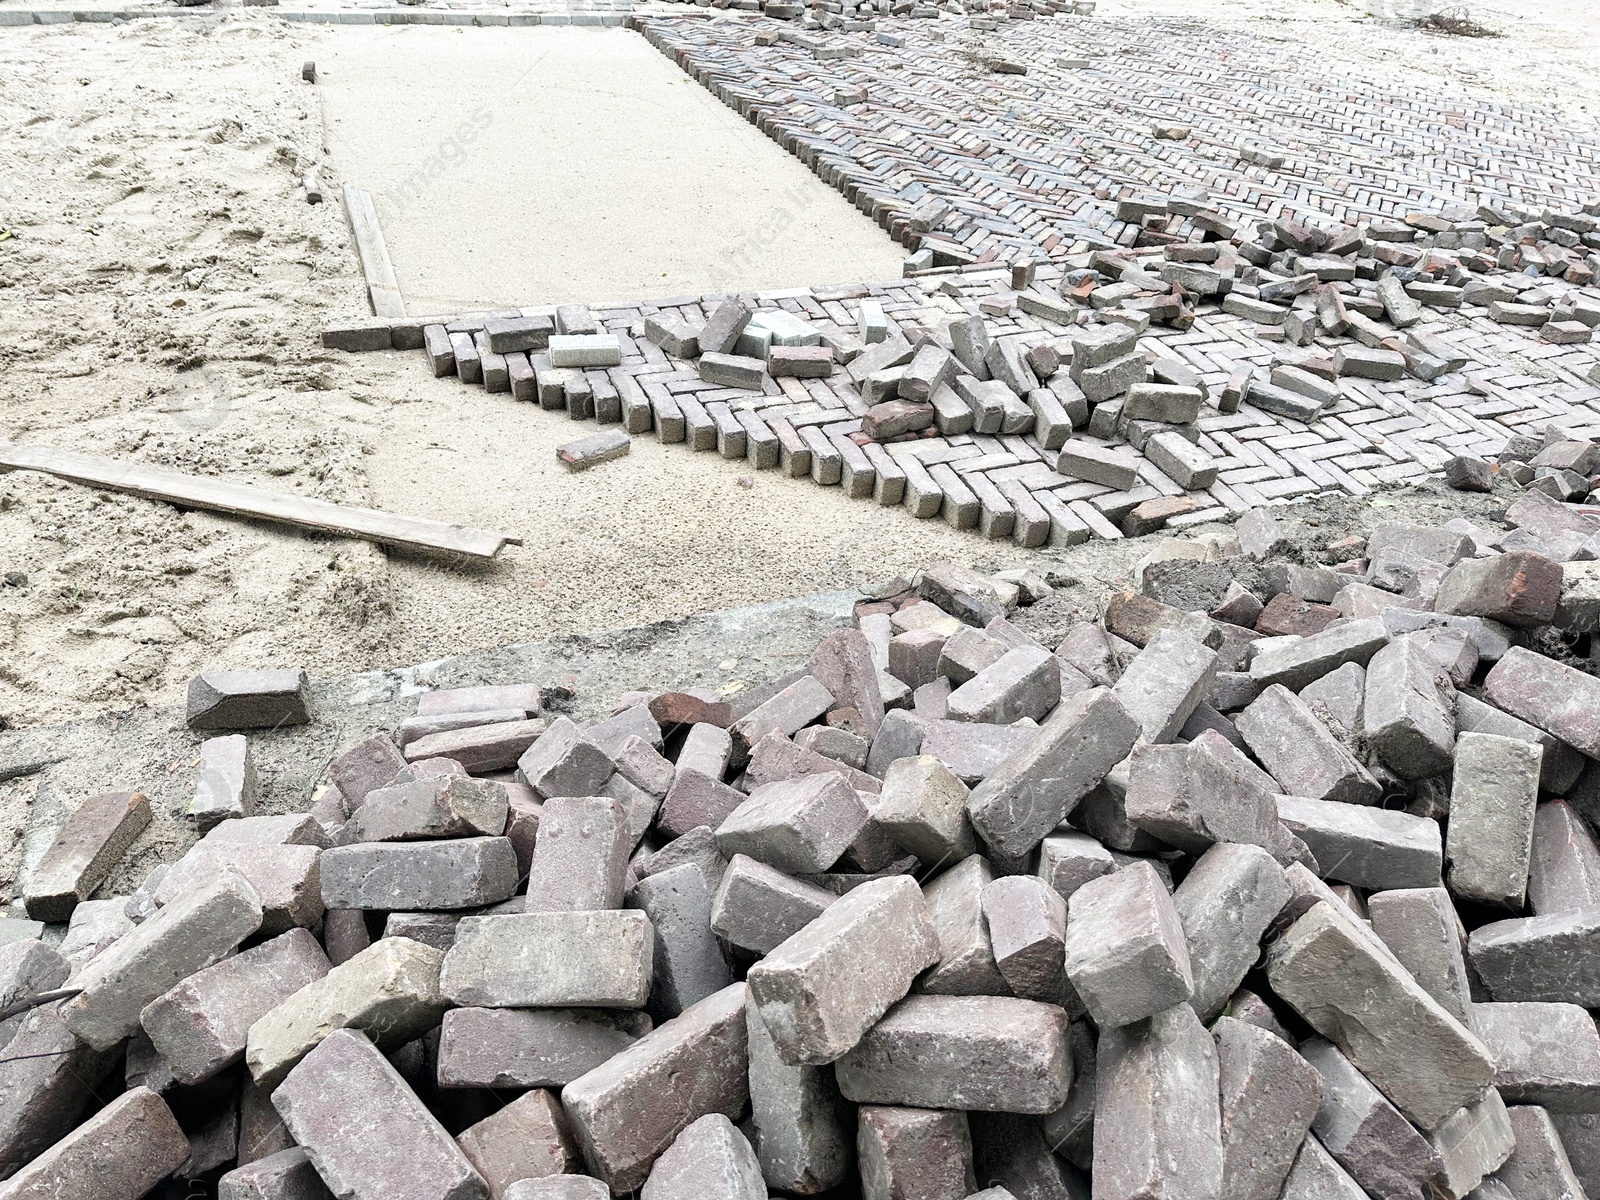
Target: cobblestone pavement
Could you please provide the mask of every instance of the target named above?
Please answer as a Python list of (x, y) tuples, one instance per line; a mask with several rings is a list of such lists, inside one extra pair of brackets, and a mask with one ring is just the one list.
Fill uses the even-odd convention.
[[(755, 37), (799, 28), (763, 20), (636, 16), (631, 23), (718, 96), (751, 119), (905, 243), (963, 269), (887, 283), (763, 294), (762, 305), (787, 309), (823, 330), (856, 330), (856, 299), (872, 295), (908, 335), (981, 311), (994, 338), (1016, 337), (1023, 347), (1063, 337), (1068, 327), (1017, 309), (1007, 266), (1016, 259), (1053, 260), (1039, 271), (1046, 292), (1091, 248), (1132, 245), (1139, 229), (1115, 219), (1116, 199), (1196, 185), (1209, 191), (1212, 205), (1243, 224), (1280, 216), (1354, 224), (1497, 198), (1570, 212), (1600, 196), (1600, 148), (1535, 110), (1325, 76), (1294, 46), (1181, 19), (1132, 24), (1079, 19), (1003, 21), (995, 32), (975, 33), (962, 21), (880, 20), (873, 32), (812, 34), (758, 46)], [(1148, 459), (1140, 459), (1138, 486), (1120, 491), (1060, 475), (1036, 437), (958, 435), (879, 445), (859, 433), (867, 405), (843, 371), (825, 380), (767, 379), (762, 392), (716, 386), (642, 337), (644, 318), (661, 313), (700, 325), (720, 297), (594, 307), (602, 326), (622, 339), (623, 364), (552, 392), (528, 377), (522, 393), (578, 415), (627, 420), (630, 429), (842, 487), (845, 493), (1032, 545), (1121, 536), (1126, 516), (1145, 500), (1184, 492)], [(1541, 433), (1554, 422), (1582, 437), (1600, 436), (1600, 359), (1593, 344), (1548, 345), (1536, 330), (1494, 323), (1480, 305), (1425, 310), (1419, 331), (1443, 339), (1467, 364), (1432, 381), (1340, 379), (1341, 398), (1310, 425), (1245, 404), (1233, 414), (1206, 408), (1194, 428), (1219, 473), (1168, 526), (1182, 527), (1326, 489), (1357, 495), (1418, 478), (1457, 454), (1495, 454), (1510, 433)], [(1265, 370), (1305, 358), (1276, 331), (1202, 303), (1190, 329), (1151, 327), (1138, 344), (1148, 357), (1179, 361), (1198, 372), (1214, 399), (1239, 365)], [(922, 233), (912, 227), (929, 196), (947, 200), (953, 212)], [(1026, 75), (991, 73), (982, 63), (997, 58), (1029, 68)], [(1187, 137), (1153, 137), (1156, 126), (1187, 126)], [(1317, 350), (1331, 354), (1349, 339), (1322, 336)]]

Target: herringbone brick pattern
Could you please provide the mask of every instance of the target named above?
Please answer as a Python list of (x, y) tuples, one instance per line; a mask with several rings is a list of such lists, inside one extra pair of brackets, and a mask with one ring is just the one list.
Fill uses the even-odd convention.
[[(1069, 258), (1091, 248), (1132, 244), (1139, 230), (1114, 218), (1116, 199), (1198, 185), (1240, 226), (1280, 215), (1352, 224), (1488, 198), (1573, 211), (1600, 193), (1598, 145), (1532, 110), (1327, 75), (1294, 46), (1178, 20), (1149, 23), (1012, 21), (968, 46), (948, 21), (880, 21), (905, 47), (878, 47), (872, 32), (824, 35), (831, 46), (860, 47), (857, 56), (821, 58), (799, 44), (756, 45), (756, 32), (796, 28), (768, 21), (634, 16), (634, 25), (706, 86), (798, 156), (909, 247), (932, 248), (955, 269), (887, 283), (790, 290), (743, 298), (793, 312), (826, 333), (856, 329), (856, 300), (871, 295), (908, 336), (981, 311), (993, 336), (1029, 344), (1062, 338), (1067, 328), (1018, 310), (1005, 266), (1020, 258), (1039, 262), (1039, 284), (1054, 291)], [(630, 430), (840, 487), (846, 494), (1033, 546), (1122, 536), (1123, 519), (1143, 501), (1184, 491), (1146, 458), (1127, 492), (1063, 476), (1034, 435), (926, 437), (880, 445), (860, 433), (866, 405), (848, 377), (766, 380), (762, 391), (717, 386), (643, 337), (645, 317), (665, 312), (698, 327), (723, 296), (596, 306), (596, 316), (622, 343), (620, 367), (583, 372), (539, 399), (574, 416), (626, 421)], [(1468, 365), (1433, 381), (1340, 379), (1341, 398), (1309, 425), (1245, 404), (1232, 414), (1208, 408), (1197, 423), (1200, 447), (1216, 458), (1218, 477), (1171, 526), (1179, 527), (1328, 489), (1355, 495), (1418, 479), (1457, 454), (1495, 454), (1511, 433), (1541, 434), (1552, 422), (1581, 437), (1600, 436), (1600, 356), (1592, 344), (1547, 345), (1536, 330), (1497, 324), (1475, 305), (1427, 311), (1420, 329), (1453, 345)], [(1266, 371), (1305, 355), (1249, 321), (1201, 303), (1188, 330), (1151, 327), (1139, 349), (1192, 366), (1215, 397), (1242, 363)], [(1028, 64), (1028, 75), (992, 74), (969, 61), (981, 52)], [(1286, 158), (1278, 169), (1241, 161), (1249, 147)], [(1186, 139), (1153, 138), (1156, 125), (1189, 127)], [(1059, 56), (1088, 56), (1089, 68), (1055, 66)], [(927, 224), (930, 198), (947, 202), (948, 212)], [(865, 85), (866, 103), (835, 103)], [(1323, 353), (1344, 340), (1322, 337)]]

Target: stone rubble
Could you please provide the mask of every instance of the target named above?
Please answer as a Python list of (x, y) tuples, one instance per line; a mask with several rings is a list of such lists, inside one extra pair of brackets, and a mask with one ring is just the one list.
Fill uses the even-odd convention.
[[(94, 898), (149, 809), (139, 792), (105, 791), (63, 825), (22, 890), (45, 935), (0, 946), (0, 1000), (74, 989), (1, 1026), (14, 1069), (0, 1076), (1, 1197), (118, 1195), (83, 1183), (108, 1172), (134, 1198), (163, 1178), (207, 1181), (228, 1198), (745, 1197), (858, 1189), (867, 1197), (1251, 1198), (1576, 1196), (1600, 1159), (1600, 999), (1600, 645), (1555, 620), (1589, 585), (1549, 532), (1600, 518), (1527, 494), (1505, 512), (1507, 529), (1386, 525), (1322, 550), (1269, 511), (1139, 568), (1138, 587), (1040, 645), (1022, 609), (1050, 594), (1044, 581), (941, 564), (874, 590), (792, 675), (734, 694), (629, 692), (599, 721), (544, 712), (531, 683), (426, 694), (419, 718), (458, 717), (451, 736), (517, 723), (520, 747), (487, 767), (471, 737), (414, 759), (391, 730), (334, 755), (317, 813), (224, 816), (130, 897)], [(281, 708), (295, 671), (234, 674), (196, 736)], [(1285, 598), (1328, 607), (1332, 618), (1284, 632)], [(1188, 403), (1150, 390), (1139, 404)], [(122, 1093), (94, 1109), (92, 1088)]]

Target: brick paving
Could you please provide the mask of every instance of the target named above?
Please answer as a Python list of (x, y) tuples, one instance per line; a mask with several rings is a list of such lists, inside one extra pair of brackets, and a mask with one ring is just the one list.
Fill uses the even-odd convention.
[[(1600, 147), (1536, 110), (1326, 75), (1301, 47), (1191, 22), (1004, 21), (997, 32), (973, 35), (959, 21), (879, 20), (875, 32), (823, 33), (757, 46), (756, 33), (799, 29), (773, 21), (636, 15), (630, 23), (716, 95), (752, 120), (910, 248), (931, 249), (952, 269), (889, 282), (766, 293), (746, 299), (793, 312), (825, 333), (856, 330), (856, 301), (870, 295), (908, 335), (981, 311), (994, 338), (1016, 337), (1022, 347), (1062, 337), (1070, 328), (1019, 310), (1009, 289), (1012, 260), (1037, 260), (1046, 292), (1090, 249), (1133, 245), (1139, 229), (1115, 219), (1117, 199), (1200, 185), (1214, 207), (1243, 224), (1280, 216), (1353, 224), (1494, 198), (1570, 212), (1600, 196)], [(1136, 488), (1124, 492), (1062, 476), (1034, 435), (929, 437), (879, 446), (859, 432), (867, 407), (849, 378), (765, 380), (762, 392), (714, 385), (643, 337), (644, 319), (661, 313), (699, 326), (722, 296), (591, 306), (622, 345), (622, 364), (545, 390), (546, 406), (628, 423), (629, 429), (841, 488), (847, 495), (1032, 545), (1121, 536), (1122, 519), (1140, 502), (1184, 490), (1143, 457)], [(1600, 357), (1594, 344), (1548, 345), (1536, 330), (1494, 323), (1479, 305), (1425, 310), (1419, 330), (1448, 342), (1467, 365), (1432, 381), (1340, 379), (1341, 398), (1309, 425), (1244, 404), (1233, 414), (1206, 407), (1196, 425), (1199, 447), (1215, 458), (1216, 483), (1192, 495), (1197, 508), (1168, 522), (1174, 528), (1329, 489), (1357, 496), (1417, 479), (1457, 454), (1495, 454), (1511, 433), (1541, 433), (1553, 422), (1582, 437), (1600, 436)], [(1153, 327), (1139, 339), (1142, 352), (1193, 367), (1215, 398), (1240, 364), (1265, 372), (1303, 354), (1250, 321), (1201, 303), (1188, 330)], [(1027, 64), (1028, 75), (996, 75), (969, 65), (968, 52)], [(1276, 169), (1240, 159), (1244, 149), (1286, 160)], [(930, 198), (948, 202), (948, 215), (923, 226)], [(1189, 127), (1183, 140), (1152, 137), (1157, 124)], [(1061, 56), (1088, 57), (1089, 68), (1054, 66)], [(1329, 354), (1349, 340), (1323, 335), (1318, 347)], [(905, 41), (900, 49), (878, 45), (877, 32)], [(866, 103), (834, 103), (865, 86)]]

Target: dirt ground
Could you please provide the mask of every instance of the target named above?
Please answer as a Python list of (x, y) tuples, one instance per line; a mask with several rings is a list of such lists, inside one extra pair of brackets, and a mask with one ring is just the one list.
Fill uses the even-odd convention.
[[(341, 176), (326, 156), (317, 91), (298, 77), (330, 35), (249, 9), (210, 19), (0, 29), (0, 232), (0, 397), (0, 438), (82, 450), (501, 529), (527, 539), (498, 565), (470, 570), (83, 489), (32, 475), (0, 476), (0, 720), (17, 726), (177, 701), (188, 678), (204, 666), (302, 665), (318, 677), (846, 586), (902, 572), (940, 556), (990, 567), (1024, 558), (1014, 550), (763, 472), (743, 487), (744, 467), (640, 440), (631, 457), (579, 478), (556, 471), (551, 448), (572, 434), (564, 421), (426, 377), (411, 356), (324, 353), (315, 336), (325, 319), (363, 311), (364, 300), (340, 207), (303, 203), (300, 173), (317, 166), (331, 195)], [(1599, 15), (1593, 5), (1544, 3), (1472, 10), (1505, 38), (1448, 38), (1380, 26), (1336, 0), (1207, 4), (1207, 17), (1310, 44), (1341, 69), (1418, 80), (1447, 75), (1517, 102), (1551, 103), (1576, 123), (1593, 124), (1600, 95), (1589, 65)], [(1068, 571), (1089, 578), (1125, 575), (1131, 554), (1074, 554)], [(1101, 0), (1103, 14), (1195, 15), (1177, 0)]]

